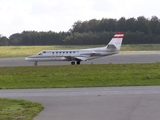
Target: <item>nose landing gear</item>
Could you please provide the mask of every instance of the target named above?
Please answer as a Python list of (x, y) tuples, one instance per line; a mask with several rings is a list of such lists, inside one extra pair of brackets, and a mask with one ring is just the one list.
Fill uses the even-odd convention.
[(38, 66), (36, 65), (38, 64), (36, 60), (34, 63), (34, 66)]

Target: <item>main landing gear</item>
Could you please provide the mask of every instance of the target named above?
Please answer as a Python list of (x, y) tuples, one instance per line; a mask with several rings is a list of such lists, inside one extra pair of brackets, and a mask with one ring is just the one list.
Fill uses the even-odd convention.
[(38, 64), (36, 60), (34, 63), (34, 66), (38, 66), (36, 65)]
[[(76, 61), (71, 61), (71, 65), (75, 65), (75, 62)], [(80, 66), (80, 61), (79, 61), (76, 62), (78, 66), (79, 64)]]

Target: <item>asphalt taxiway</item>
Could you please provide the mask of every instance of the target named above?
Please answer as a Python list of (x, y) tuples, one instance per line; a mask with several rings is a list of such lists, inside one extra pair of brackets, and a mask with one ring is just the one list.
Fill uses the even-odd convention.
[[(151, 51), (147, 52), (141, 51), (143, 52), (139, 52), (133, 51), (135, 52), (127, 52), (123, 53), (123, 52), (119, 54), (115, 55), (108, 56), (100, 58), (87, 61), (82, 61), (81, 64), (107, 64), (111, 63), (115, 64), (135, 63), (149, 63), (160, 62), (160, 51)], [(23, 57), (19, 58), (0, 58), (0, 66), (32, 66), (35, 64), (32, 62), (25, 61), (25, 58)], [(70, 62), (66, 61), (61, 61), (59, 62), (55, 61), (53, 62), (38, 62), (38, 65), (67, 65), (71, 64)]]
[[(55, 89), (24, 89), (0, 90), (0, 97), (5, 98), (24, 99), (26, 100), (38, 102), (42, 104), (45, 108), (38, 116), (33, 119), (36, 120), (99, 120), (155, 120), (159, 120), (160, 116), (160, 86), (149, 86), (144, 87), (140, 86), (141, 87), (113, 87), (91, 88), (77, 88)], [(152, 63), (160, 61), (160, 52), (155, 52), (137, 53), (121, 53), (117, 55), (110, 56), (97, 59), (89, 61), (85, 61), (80, 64), (107, 64), (111, 63), (115, 64), (124, 63)], [(0, 61), (0, 66), (32, 66), (33, 63), (25, 61), (24, 58), (2, 58)], [(43, 62), (38, 65), (69, 65), (71, 62), (49, 62), (47, 63)]]
[(45, 108), (38, 116), (33, 119), (36, 120), (159, 120), (160, 116), (160, 89), (159, 85), (154, 87), (119, 87), (85, 88), (77, 88), (55, 89), (32, 89), (10, 90), (0, 90), (0, 97), (7, 98), (23, 99), (27, 100), (41, 103)]

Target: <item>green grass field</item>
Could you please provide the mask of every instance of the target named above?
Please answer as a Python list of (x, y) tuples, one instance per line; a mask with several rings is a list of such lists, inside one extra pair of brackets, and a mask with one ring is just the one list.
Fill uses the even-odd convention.
[(160, 85), (160, 63), (151, 63), (149, 64), (111, 64), (97, 65), (93, 64), (87, 65), (82, 65), (78, 66), (78, 65), (73, 66), (69, 65), (55, 66), (41, 66), (33, 67), (35, 66), (25, 67), (0, 67), (0, 87), (1, 89), (26, 88), (65, 88), (72, 87), (70, 88), (79, 87), (97, 87), (118, 86), (137, 86), (156, 85)]
[(43, 50), (52, 50), (67, 49), (80, 49), (92, 47), (98, 47), (96, 46), (80, 46), (76, 45), (70, 46), (72, 45), (64, 46), (57, 45), (53, 46), (1, 46), (0, 49), (0, 56), (1, 58), (10, 57), (25, 57), (31, 55), (36, 54), (42, 51)]
[[(79, 49), (92, 48), (106, 46), (104, 45), (66, 45), (64, 46), (57, 45), (53, 46), (1, 46), (0, 49), (0, 56), (1, 58), (10, 57), (25, 57), (31, 55), (36, 54), (43, 50), (52, 50), (56, 49), (54, 50), (63, 49)], [(131, 45), (122, 45), (121, 51), (149, 51), (160, 50), (160, 44), (142, 44), (136, 45), (138, 44), (134, 45), (135, 44)]]
[(42, 110), (43, 110), (43, 107), (38, 103), (32, 102), (21, 100), (17, 100), (2, 98), (0, 98), (0, 120), (33, 120), (34, 117)]
[[(0, 67), (0, 89), (4, 89), (27, 88), (68, 88), (68, 87), (72, 88), (79, 87), (98, 87), (121, 86), (155, 86), (160, 85), (160, 63), (151, 63), (147, 64), (111, 64), (97, 65), (93, 64), (85, 65), (77, 65), (73, 66), (69, 65), (53, 66), (46, 66), (14, 67)], [(33, 120), (34, 116), (36, 116), (43, 108), (39, 103), (33, 103), (21, 100), (0, 99), (0, 119), (7, 120)]]

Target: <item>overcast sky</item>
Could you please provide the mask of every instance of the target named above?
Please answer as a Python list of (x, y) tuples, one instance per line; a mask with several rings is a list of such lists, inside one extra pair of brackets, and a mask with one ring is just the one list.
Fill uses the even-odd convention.
[(160, 1), (158, 0), (0, 0), (0, 34), (7, 37), (15, 33), (20, 33), (24, 31), (34, 30), (37, 31), (53, 31), (57, 32), (64, 31), (68, 31), (76, 21), (80, 20), (83, 21), (92, 19), (113, 18), (117, 19), (117, 20), (122, 17), (125, 17), (126, 19), (134, 17), (135, 18), (140, 17), (138, 16), (143, 16), (150, 19), (152, 16), (156, 16), (160, 19)]

